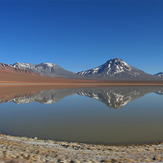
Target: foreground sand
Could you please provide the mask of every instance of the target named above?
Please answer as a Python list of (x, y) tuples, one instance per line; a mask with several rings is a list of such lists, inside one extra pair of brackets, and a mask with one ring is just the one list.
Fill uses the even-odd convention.
[(77, 162), (163, 162), (163, 143), (150, 145), (141, 145), (133, 146), (135, 145), (127, 146), (111, 146), (97, 145), (77, 143), (59, 142), (48, 140), (39, 140), (35, 137), (34, 139), (22, 137), (16, 137), (0, 134), (0, 162), (72, 162), (70, 163)]

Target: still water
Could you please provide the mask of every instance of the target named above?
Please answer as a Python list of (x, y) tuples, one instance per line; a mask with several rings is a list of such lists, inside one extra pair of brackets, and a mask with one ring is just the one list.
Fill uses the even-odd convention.
[(30, 93), (31, 94), (25, 92), (20, 94), (15, 93), (11, 96), (8, 94), (0, 97), (0, 130), (2, 133), (19, 136), (36, 137), (43, 139), (50, 139), (62, 141), (82, 142), (86, 143), (105, 144), (133, 144), (150, 143), (163, 141), (163, 87), (139, 87), (106, 87), (84, 88), (59, 89), (47, 90), (43, 90)]

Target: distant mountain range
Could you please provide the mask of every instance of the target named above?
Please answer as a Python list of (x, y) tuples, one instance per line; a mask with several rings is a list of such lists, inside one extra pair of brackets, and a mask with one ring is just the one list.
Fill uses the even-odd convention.
[(38, 80), (39, 82), (38, 77), (42, 78), (44, 77), (42, 77), (38, 74), (29, 70), (23, 69), (15, 68), (7, 64), (1, 63), (0, 64), (0, 82), (10, 82), (8, 83), (17, 81), (21, 82), (23, 81), (25, 82), (37, 80)]
[(12, 64), (10, 65), (15, 68), (28, 70), (39, 74), (45, 76), (51, 77), (55, 77), (74, 78), (76, 75), (77, 74), (70, 71), (64, 69), (57, 65), (53, 63), (43, 63), (36, 65), (28, 63), (22, 63), (16, 62), (18, 63)]
[(89, 79), (100, 80), (98, 79), (105, 80), (144, 80), (142, 81), (149, 80), (158, 80), (163, 81), (163, 73), (159, 73), (154, 75), (151, 75), (131, 66), (122, 60), (118, 58), (114, 58), (114, 59), (109, 60), (105, 63), (95, 68), (84, 71), (78, 72), (77, 73), (69, 71), (53, 63), (41, 63), (37, 65), (32, 64), (28, 63), (20, 63), (18, 62), (14, 64), (8, 65), (9, 64), (0, 63), (0, 74), (10, 73), (11, 74), (17, 74), (18, 76), (23, 75), (29, 74), (33, 76), (33, 75), (37, 75), (49, 77), (65, 78), (76, 79)]
[(34, 75), (38, 75), (39, 74), (35, 73), (34, 72), (27, 69), (14, 68), (14, 67), (7, 64), (1, 63), (0, 64), (0, 73), (17, 73), (15, 74), (21, 73)]
[(156, 74), (154, 75), (156, 76), (163, 76), (163, 72), (161, 72)]

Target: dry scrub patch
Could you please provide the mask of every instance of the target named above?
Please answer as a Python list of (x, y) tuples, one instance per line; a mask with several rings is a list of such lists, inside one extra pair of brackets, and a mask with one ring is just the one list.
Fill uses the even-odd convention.
[(47, 140), (39, 140), (35, 138), (16, 137), (0, 134), (0, 158), (1, 162), (12, 162), (10, 161), (17, 162), (159, 162), (163, 161), (163, 143), (158, 144), (148, 145), (141, 145), (133, 146), (135, 145), (127, 146), (109, 146), (88, 144), (78, 143), (59, 142), (55, 141)]

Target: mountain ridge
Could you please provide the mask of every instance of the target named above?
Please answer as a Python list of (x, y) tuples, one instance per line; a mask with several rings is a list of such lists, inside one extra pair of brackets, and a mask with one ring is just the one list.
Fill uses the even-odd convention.
[(10, 65), (4, 63), (0, 63), (0, 72), (3, 73), (11, 73), (9, 72), (15, 73), (19, 73), (17, 72), (22, 73), (34, 75), (39, 75), (31, 71), (26, 69), (16, 68), (15, 68)]
[(82, 71), (77, 73), (79, 76), (84, 77), (90, 79), (101, 79), (120, 80), (118, 79), (127, 80), (158, 80), (162, 78), (156, 78), (156, 76), (146, 73), (143, 71), (131, 66), (122, 60), (123, 59), (118, 58), (114, 58), (107, 61), (107, 62), (99, 66), (92, 69), (86, 70), (87, 71)]
[(157, 76), (163, 77), (163, 72), (160, 72), (156, 74), (154, 75)]
[(42, 63), (35, 65), (36, 64), (24, 63), (17, 62), (13, 64), (11, 64), (12, 67), (17, 68), (26, 69), (34, 72), (39, 74), (43, 76), (52, 77), (72, 77), (72, 79), (75, 75), (76, 74), (72, 72), (65, 69), (61, 67), (56, 64), (52, 63)]
[(48, 63), (44, 62), (39, 64), (23, 63), (18, 62), (9, 65), (1, 63), (0, 67), (3, 71), (5, 65), (10, 69), (7, 72), (11, 69), (12, 72), (17, 71), (29, 73), (34, 73), (42, 76), (49, 77), (64, 78), (77, 79), (81, 79), (102, 80), (138, 80), (142, 81), (149, 80), (147, 81), (152, 80), (156, 81), (158, 80), (163, 81), (163, 78), (160, 76), (163, 75), (163, 74), (159, 73), (155, 75), (152, 75), (145, 72), (141, 70), (131, 66), (130, 65), (119, 58), (114, 58), (109, 60), (105, 63), (99, 66), (92, 69), (87, 70), (78, 72), (72, 72), (65, 69), (61, 67), (54, 63)]

